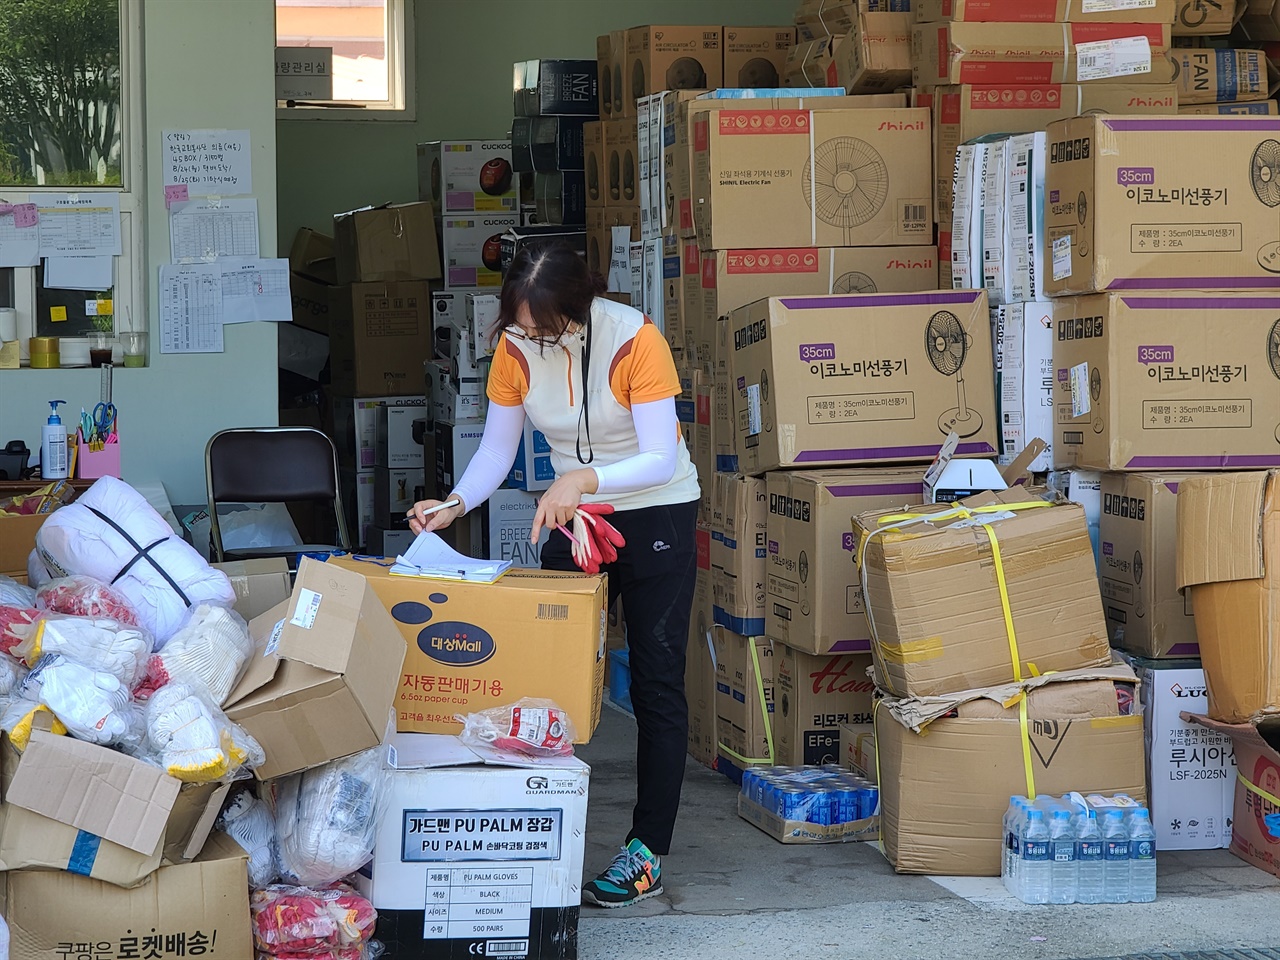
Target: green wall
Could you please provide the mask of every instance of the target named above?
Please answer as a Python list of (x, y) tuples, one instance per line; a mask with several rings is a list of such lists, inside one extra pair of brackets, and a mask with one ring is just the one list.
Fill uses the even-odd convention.
[(797, 0), (413, 0), (416, 20), (416, 122), (297, 120), (277, 121), (279, 238), (285, 252), (295, 231), (302, 226), (329, 231), (332, 213), (371, 203), (417, 199), (415, 144), (425, 140), (485, 138), (506, 134), (512, 113), (512, 63), (533, 58), (595, 58), (595, 37), (608, 31), (641, 24), (692, 23), (746, 26), (791, 23)]

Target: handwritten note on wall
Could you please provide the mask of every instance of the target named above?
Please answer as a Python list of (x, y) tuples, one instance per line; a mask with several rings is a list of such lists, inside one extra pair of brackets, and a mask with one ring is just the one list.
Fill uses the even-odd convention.
[(190, 196), (252, 194), (250, 131), (246, 130), (165, 130), (163, 134), (164, 185), (186, 184)]

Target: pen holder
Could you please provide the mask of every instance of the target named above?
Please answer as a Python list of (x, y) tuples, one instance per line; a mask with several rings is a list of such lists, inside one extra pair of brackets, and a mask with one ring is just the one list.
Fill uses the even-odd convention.
[(119, 443), (108, 444), (100, 451), (91, 450), (89, 445), (77, 440), (76, 474), (79, 479), (97, 479), (107, 476), (119, 479), (121, 475), (121, 447)]

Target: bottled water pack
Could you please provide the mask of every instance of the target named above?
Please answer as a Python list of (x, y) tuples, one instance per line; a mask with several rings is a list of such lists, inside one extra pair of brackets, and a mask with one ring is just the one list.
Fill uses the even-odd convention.
[(796, 821), (825, 826), (837, 826), (862, 820), (877, 814), (879, 800), (877, 787), (864, 779), (834, 764), (822, 766), (804, 766), (760, 768), (750, 768), (744, 771), (741, 792), (749, 801), (786, 821)]
[(1073, 793), (1060, 798), (1044, 795), (1034, 798), (1012, 796), (1004, 818), (1001, 875), (1007, 890), (1027, 904), (1041, 904), (1154, 902), (1156, 895), (1156, 866), (1155, 837), (1149, 811), (1124, 793), (1108, 797)]

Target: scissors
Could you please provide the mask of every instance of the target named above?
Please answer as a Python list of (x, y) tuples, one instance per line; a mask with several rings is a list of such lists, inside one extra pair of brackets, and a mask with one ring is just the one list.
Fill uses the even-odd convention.
[(104, 448), (105, 444), (114, 440), (114, 430), (116, 421), (117, 411), (113, 403), (106, 403), (100, 402), (94, 407), (92, 415), (82, 413), (81, 420), (81, 429), (92, 451), (100, 451)]

